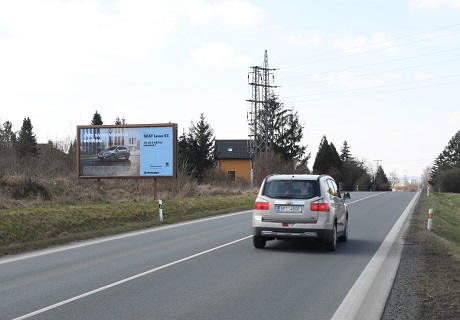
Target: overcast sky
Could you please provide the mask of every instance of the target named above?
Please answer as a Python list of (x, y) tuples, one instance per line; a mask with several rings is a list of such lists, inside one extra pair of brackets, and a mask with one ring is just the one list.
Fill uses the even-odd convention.
[(0, 0), (0, 124), (10, 120), (15, 131), (19, 131), (25, 116), (30, 118), (39, 143), (66, 141), (75, 137), (77, 125), (89, 125), (95, 110), (100, 113), (105, 124), (113, 124), (118, 115), (130, 124), (178, 123), (180, 134), (203, 114), (214, 130), (216, 139), (248, 139), (247, 114), (250, 108), (251, 88), (248, 84), (248, 76), (252, 66), (262, 66), (266, 49), (270, 68), (275, 68), (273, 85), (278, 86), (274, 92), (287, 106), (297, 111), (305, 127), (303, 143), (312, 154), (311, 168), (323, 134), (339, 150), (346, 139), (354, 156), (375, 166), (378, 159), (387, 174), (420, 176), (460, 129), (460, 0), (289, 0), (234, 0), (118, 0)]

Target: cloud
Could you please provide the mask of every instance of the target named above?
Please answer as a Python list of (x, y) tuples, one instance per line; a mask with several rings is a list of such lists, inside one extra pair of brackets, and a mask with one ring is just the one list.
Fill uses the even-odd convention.
[(193, 25), (199, 25), (218, 22), (230, 31), (243, 30), (248, 30), (256, 27), (265, 20), (266, 15), (264, 11), (258, 7), (253, 5), (246, 1), (232, 0), (219, 1), (214, 4), (210, 4), (202, 0), (184, 0), (182, 3), (183, 10)]
[(201, 65), (209, 67), (218, 68), (238, 67), (242, 66), (246, 67), (251, 64), (251, 60), (248, 56), (238, 52), (233, 48), (227, 44), (223, 43), (211, 42), (202, 45), (201, 47), (193, 51), (192, 52), (192, 56), (195, 62)]
[[(51, 46), (52, 49), (58, 49), (67, 53), (76, 52), (80, 55), (85, 47), (87, 53), (106, 54), (123, 57), (138, 57), (145, 56), (150, 49), (161, 46), (168, 40), (168, 34), (173, 28), (178, 16), (175, 12), (174, 7), (166, 2), (154, 2), (146, 0), (120, 0), (112, 10), (105, 9), (96, 1), (69, 1), (64, 2), (45, 0), (38, 1), (31, 0), (27, 1), (15, 1), (0, 5), (0, 18), (7, 29), (24, 43), (37, 47)], [(26, 5), (29, 10), (22, 10)]]
[(450, 113), (447, 118), (449, 123), (460, 124), (460, 111), (455, 112), (451, 113)]
[(456, 0), (410, 0), (409, 3), (409, 8), (414, 9), (428, 10), (432, 10), (440, 8), (449, 8), (460, 9), (460, 1)]
[(414, 74), (414, 79), (415, 77), (416, 81), (421, 81), (431, 79), (435, 76), (434, 74), (424, 71), (416, 71)]
[(275, 25), (271, 28), (274, 32), (278, 33), (282, 32), (288, 28), (284, 25), (278, 24), (276, 25)]
[(340, 38), (336, 39), (334, 46), (339, 49), (349, 54), (356, 54), (376, 50), (383, 50), (389, 54), (394, 54), (400, 51), (400, 50), (395, 41), (389, 38), (383, 33), (375, 33), (369, 37), (362, 35), (352, 38), (348, 37)]
[(73, 86), (65, 81), (69, 74), (98, 75), (111, 68), (111, 59), (141, 60), (146, 58), (153, 49), (162, 47), (168, 43), (169, 35), (175, 26), (179, 16), (174, 7), (169, 1), (121, 0), (112, 6), (104, 7), (96, 0), (77, 1), (24, 0), (22, 1), (0, 1), (0, 64), (0, 84), (4, 90), (11, 90), (18, 94), (27, 89), (27, 93), (46, 92), (61, 93), (71, 91)]
[(289, 45), (299, 47), (303, 47), (309, 45), (317, 45), (322, 43), (322, 38), (318, 35), (316, 34), (312, 34), (307, 36), (300, 34), (293, 34), (295, 35), (288, 36), (286, 39), (286, 43)]
[(187, 16), (191, 23), (194, 26), (208, 23), (213, 20), (214, 15), (215, 15), (213, 6), (202, 0), (185, 0), (181, 3), (181, 7), (183, 8), (185, 16)]
[(221, 18), (223, 23), (230, 29), (235, 30), (252, 28), (256, 26), (262, 22), (265, 18), (265, 14), (263, 10), (247, 2), (243, 1), (223, 1), (217, 3), (216, 8), (217, 15)]
[(112, 13), (102, 35), (108, 35), (109, 37), (112, 53), (118, 54), (122, 56), (133, 57), (145, 57), (152, 49), (161, 47), (168, 43), (169, 35), (176, 25), (180, 17), (175, 8), (174, 2), (166, 1), (134, 0), (120, 0), (116, 8), (116, 12)]

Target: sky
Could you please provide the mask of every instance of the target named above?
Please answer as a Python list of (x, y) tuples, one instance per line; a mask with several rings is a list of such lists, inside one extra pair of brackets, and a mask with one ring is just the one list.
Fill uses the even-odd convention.
[(0, 123), (11, 121), (14, 131), (20, 131), (24, 118), (29, 117), (39, 143), (72, 141), (76, 135), (76, 125), (89, 125), (96, 110), (106, 125), (114, 124), (117, 117), (124, 118), (128, 124), (145, 124), (178, 123), (179, 136), (199, 120), (201, 112), (212, 128), (216, 139), (248, 139), (251, 90), (248, 79), (253, 66), (263, 66), (266, 50), (274, 93), (286, 107), (297, 112), (304, 127), (303, 144), (312, 155), (308, 165), (311, 169), (323, 135), (340, 151), (344, 141), (348, 143), (352, 155), (370, 166), (381, 165), (387, 175), (419, 177), (441, 152), (460, 128), (460, 0), (213, 0), (0, 0)]

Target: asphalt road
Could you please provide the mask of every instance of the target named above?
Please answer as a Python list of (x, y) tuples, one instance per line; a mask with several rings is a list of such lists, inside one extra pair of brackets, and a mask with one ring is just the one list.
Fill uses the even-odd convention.
[(251, 212), (241, 212), (188, 223), (165, 226), (140, 232), (78, 243), (37, 252), (0, 259), (0, 319), (218, 319), (344, 319), (346, 313), (353, 314), (358, 311), (349, 309), (355, 305), (366, 312), (363, 300), (373, 291), (379, 291), (379, 287), (366, 288), (373, 283), (378, 286), (379, 281), (370, 275), (376, 267), (375, 256), (385, 257), (381, 252), (395, 224), (416, 195), (415, 193), (358, 193), (353, 193), (349, 205), (349, 241), (339, 244), (336, 252), (328, 252), (315, 242), (303, 243), (272, 241), (262, 250), (253, 248), (251, 234)]

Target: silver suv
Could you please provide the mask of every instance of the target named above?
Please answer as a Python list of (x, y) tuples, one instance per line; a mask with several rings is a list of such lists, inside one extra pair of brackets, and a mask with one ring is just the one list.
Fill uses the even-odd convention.
[(252, 221), (253, 233), (253, 243), (256, 248), (264, 248), (267, 240), (284, 239), (302, 239), (309, 238), (325, 241), (328, 250), (335, 251), (337, 240), (344, 242), (348, 239), (348, 212), (347, 207), (334, 179), (327, 175), (287, 174), (283, 175), (269, 175), (263, 181), (255, 202)]
[(99, 152), (97, 157), (101, 160), (111, 160), (113, 161), (119, 158), (124, 158), (128, 160), (130, 156), (130, 150), (125, 146), (113, 146), (109, 148)]

